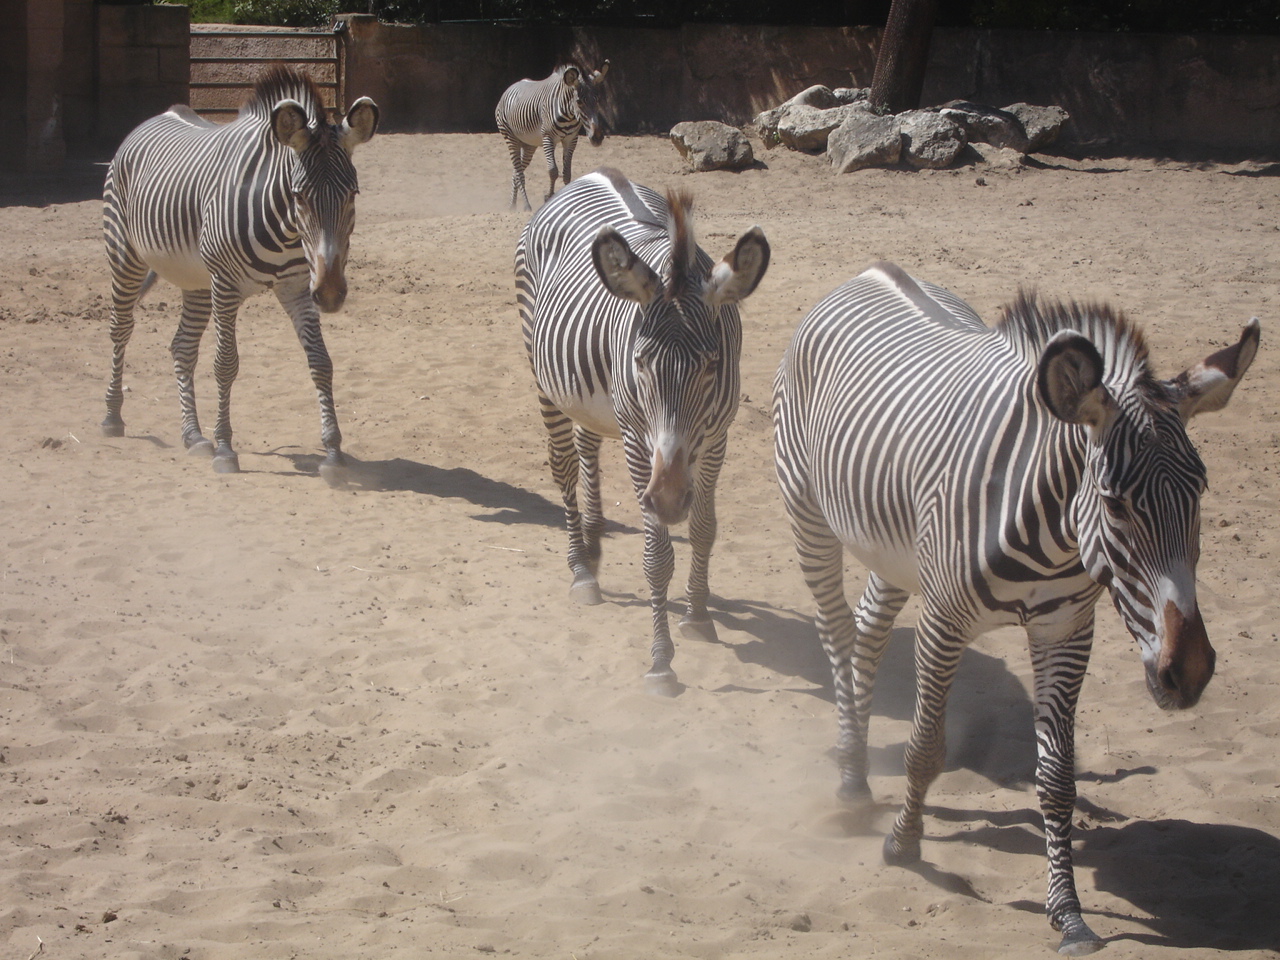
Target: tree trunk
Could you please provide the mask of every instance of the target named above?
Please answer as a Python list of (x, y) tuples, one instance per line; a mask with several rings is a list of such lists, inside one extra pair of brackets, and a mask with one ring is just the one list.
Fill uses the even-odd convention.
[(885, 29), (883, 33), (869, 94), (869, 102), (879, 114), (897, 113), (919, 107), (933, 26), (937, 17), (938, 0), (892, 0)]

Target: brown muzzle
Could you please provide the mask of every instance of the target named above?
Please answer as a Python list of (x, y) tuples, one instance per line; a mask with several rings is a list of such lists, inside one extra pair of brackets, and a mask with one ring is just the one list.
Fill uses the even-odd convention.
[(651, 478), (640, 499), (642, 509), (656, 517), (659, 521), (668, 526), (680, 523), (686, 518), (693, 496), (687, 465), (687, 456), (681, 447), (671, 463), (665, 460), (660, 449), (653, 453)]
[(311, 290), (312, 298), (322, 312), (329, 313), (335, 312), (343, 306), (347, 293), (347, 286), (343, 266), (340, 261), (336, 265), (322, 257), (318, 257), (314, 266), (314, 283)]
[(1172, 601), (1166, 603), (1161, 651), (1154, 668), (1148, 671), (1148, 685), (1158, 705), (1164, 709), (1183, 709), (1196, 704), (1214, 672), (1216, 655), (1208, 639), (1198, 605), (1190, 617), (1185, 617)]

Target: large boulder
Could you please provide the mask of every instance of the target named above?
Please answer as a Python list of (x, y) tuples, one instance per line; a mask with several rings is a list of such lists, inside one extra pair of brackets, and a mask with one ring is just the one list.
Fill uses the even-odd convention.
[(776, 129), (778, 141), (792, 149), (805, 152), (816, 153), (826, 150), (829, 134), (851, 116), (870, 112), (870, 106), (861, 103), (824, 109), (801, 105), (786, 107), (779, 118)]
[(903, 159), (914, 168), (944, 168), (952, 165), (967, 145), (964, 129), (958, 124), (933, 111), (921, 110), (900, 114), (897, 118), (901, 126)]
[(852, 114), (828, 136), (828, 157), (835, 173), (846, 173), (869, 167), (883, 167), (898, 164), (901, 155), (903, 138), (898, 118), (891, 116), (880, 116), (869, 111)]
[(1068, 111), (1059, 106), (1038, 106), (1020, 102), (1004, 107), (1006, 112), (1018, 118), (1026, 133), (1028, 140), (1028, 145), (1025, 152), (1035, 152), (1052, 143), (1056, 140), (1063, 126), (1070, 119)]
[(805, 89), (780, 105), (780, 109), (792, 106), (808, 106), (820, 109), (827, 109), (842, 105), (845, 101), (840, 100), (830, 87), (818, 84)]
[(670, 130), (669, 138), (683, 158), (687, 161), (694, 172), (724, 169), (739, 170), (751, 166), (754, 162), (753, 152), (749, 141), (739, 129), (716, 121), (692, 121), (679, 123)]
[(964, 100), (953, 100), (938, 108), (939, 115), (956, 123), (963, 128), (968, 142), (983, 142), (999, 148), (1007, 148), (1024, 153), (1028, 151), (1029, 140), (1021, 122), (1017, 116), (1010, 112)]

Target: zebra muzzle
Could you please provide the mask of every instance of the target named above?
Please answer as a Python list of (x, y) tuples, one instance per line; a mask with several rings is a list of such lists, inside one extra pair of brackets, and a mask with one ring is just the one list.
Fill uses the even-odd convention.
[(330, 313), (338, 311), (343, 306), (348, 290), (344, 272), (340, 266), (335, 270), (327, 260), (319, 259), (314, 266), (311, 294), (314, 301), (322, 312)]
[(1197, 605), (1189, 617), (1184, 615), (1171, 600), (1166, 605), (1164, 616), (1164, 633), (1159, 657), (1148, 675), (1148, 685), (1158, 705), (1165, 709), (1184, 709), (1195, 705), (1215, 672), (1216, 654), (1208, 639), (1202, 617)]
[(683, 522), (687, 515), (692, 501), (693, 493), (689, 475), (687, 456), (683, 448), (677, 448), (674, 458), (668, 461), (660, 448), (653, 453), (651, 479), (640, 497), (641, 508), (667, 526)]

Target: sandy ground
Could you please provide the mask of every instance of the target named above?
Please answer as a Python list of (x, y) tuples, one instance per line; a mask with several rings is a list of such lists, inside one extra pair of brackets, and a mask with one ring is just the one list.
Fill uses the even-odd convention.
[[(508, 158), (496, 135), (381, 136), (359, 152), (362, 187), (346, 311), (325, 319), (353, 484), (334, 490), (318, 478), (318, 417), (301, 350), (273, 297), (254, 299), (241, 314), (242, 371), (232, 407), (243, 474), (221, 477), (183, 451), (167, 345), (176, 321), (176, 290), (160, 284), (145, 303), (128, 360), (125, 438), (99, 436), (109, 352), (99, 203), (90, 188), (66, 203), (12, 194), (0, 214), (0, 799), (0, 957), (99, 958), (374, 958), (498, 954), (539, 958), (1048, 957), (1058, 941), (1043, 917), (1045, 866), (1036, 800), (1024, 640), (1016, 630), (989, 635), (967, 653), (951, 712), (948, 768), (932, 789), (920, 869), (883, 866), (879, 846), (903, 793), (902, 754), (911, 702), (909, 605), (883, 673), (872, 731), (876, 811), (867, 824), (837, 805), (832, 693), (774, 484), (768, 406), (772, 374), (795, 323), (827, 291), (881, 257), (965, 296), (987, 318), (1024, 283), (1061, 297), (1108, 299), (1145, 325), (1165, 376), (1234, 340), (1251, 315), (1263, 319), (1263, 350), (1227, 411), (1196, 420), (1191, 432), (1210, 467), (1198, 590), (1220, 666), (1200, 706), (1162, 714), (1145, 693), (1136, 646), (1106, 604), (1079, 717), (1078, 882), (1087, 917), (1116, 957), (1272, 957), (1280, 946), (1280, 661), (1276, 596), (1280, 581), (1280, 352), (1273, 345), (1280, 312), (1280, 181), (1273, 168), (1044, 157), (1032, 168), (830, 174), (822, 159), (775, 151), (745, 173), (689, 174), (662, 138), (615, 138), (578, 152), (580, 174), (608, 162), (644, 184), (692, 188), (702, 244), (717, 258), (754, 222), (773, 243), (771, 271), (745, 309), (744, 395), (720, 489), (721, 529), (711, 578), (719, 644), (676, 641), (682, 695), (666, 700), (643, 692), (649, 636), (638, 510), (613, 446), (604, 464), (611, 521), (598, 608), (569, 605), (564, 533), (515, 312), (510, 260), (524, 217), (507, 211)], [(199, 390), (212, 423), (209, 340)], [(681, 595), (687, 548), (679, 541), (673, 598)]]

